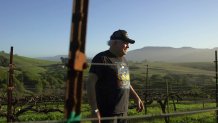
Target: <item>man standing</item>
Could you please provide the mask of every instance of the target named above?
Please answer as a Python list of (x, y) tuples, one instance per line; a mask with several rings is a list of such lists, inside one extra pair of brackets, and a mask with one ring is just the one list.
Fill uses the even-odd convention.
[[(104, 120), (101, 121), (101, 117), (127, 116), (129, 98), (129, 94), (132, 94), (134, 98), (137, 105), (137, 111), (140, 112), (145, 108), (142, 101), (131, 85), (130, 82), (129, 71), (126, 59), (125, 59), (124, 55), (126, 55), (129, 43), (134, 45), (135, 41), (127, 37), (127, 32), (124, 30), (116, 30), (111, 36), (108, 42), (109, 47), (110, 46), (109, 50), (104, 51), (99, 53), (93, 58), (91, 67), (89, 73), (89, 75), (87, 83), (87, 87), (89, 102), (91, 106), (93, 115), (95, 115), (99, 119), (99, 123), (110, 123), (114, 121)], [(126, 123), (126, 120), (118, 120), (118, 123)]]

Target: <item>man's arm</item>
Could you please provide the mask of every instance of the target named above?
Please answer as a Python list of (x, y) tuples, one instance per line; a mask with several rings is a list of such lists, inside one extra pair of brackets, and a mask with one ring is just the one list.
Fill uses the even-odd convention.
[(96, 74), (92, 73), (89, 73), (88, 79), (87, 82), (87, 90), (88, 100), (90, 105), (92, 109), (93, 110), (97, 109), (96, 95), (95, 86), (98, 78)]
[[(89, 73), (89, 74), (87, 82), (87, 90), (88, 100), (92, 110), (91, 114), (96, 116), (97, 114), (97, 117), (99, 120), (100, 123), (100, 117), (101, 119), (100, 112), (98, 110), (96, 98), (96, 95), (95, 86), (98, 79), (97, 75), (93, 73)], [(96, 111), (98, 112), (95, 112)]]
[(140, 112), (144, 109), (144, 105), (142, 101), (132, 86), (130, 84), (130, 93), (133, 95), (135, 103), (137, 103), (137, 111)]

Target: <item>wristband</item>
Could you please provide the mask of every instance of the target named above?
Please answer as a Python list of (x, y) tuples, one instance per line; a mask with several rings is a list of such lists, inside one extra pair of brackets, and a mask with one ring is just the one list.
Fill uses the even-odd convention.
[(99, 111), (100, 110), (96, 109), (95, 108), (94, 113), (98, 113)]

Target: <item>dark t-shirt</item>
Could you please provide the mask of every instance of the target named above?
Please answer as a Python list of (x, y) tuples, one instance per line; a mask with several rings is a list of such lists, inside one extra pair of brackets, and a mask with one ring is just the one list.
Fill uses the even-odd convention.
[(124, 113), (128, 111), (129, 93), (130, 87), (130, 83), (129, 70), (128, 68), (126, 59), (123, 57), (117, 57), (114, 55), (108, 50), (98, 54), (93, 58), (92, 63), (90, 70), (91, 73), (95, 73), (98, 77), (98, 80), (95, 87), (96, 89), (96, 93), (97, 105), (99, 109), (102, 114), (115, 114)]

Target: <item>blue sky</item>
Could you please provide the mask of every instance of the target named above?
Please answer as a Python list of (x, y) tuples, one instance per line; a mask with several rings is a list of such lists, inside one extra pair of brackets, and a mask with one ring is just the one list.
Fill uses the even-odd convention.
[[(88, 57), (92, 57), (99, 52), (108, 49), (107, 42), (110, 36), (115, 30), (124, 29), (128, 32), (129, 37), (136, 40), (136, 44), (130, 45), (130, 50), (139, 49), (148, 46), (168, 46), (177, 48), (187, 46), (197, 48), (211, 48), (218, 47), (218, 0), (90, 0), (89, 5), (88, 21), (87, 34), (86, 53)], [(66, 54), (68, 54), (69, 44), (72, 9), (72, 0), (0, 0), (0, 51), (4, 50), (4, 51), (9, 52), (11, 46), (14, 46), (14, 53), (23, 56), (31, 57), (52, 56)]]

